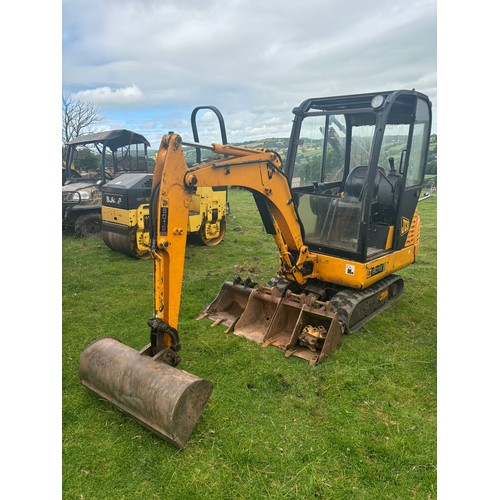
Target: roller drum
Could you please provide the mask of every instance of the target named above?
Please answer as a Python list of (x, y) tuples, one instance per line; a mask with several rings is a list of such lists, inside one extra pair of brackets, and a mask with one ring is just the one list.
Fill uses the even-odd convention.
[(131, 348), (111, 337), (104, 337), (93, 342), (81, 354), (79, 366), (80, 381), (90, 392), (109, 402), (159, 436), (180, 448), (184, 448), (187, 444), (194, 428), (210, 397), (213, 387), (211, 382), (158, 361)]
[(124, 254), (131, 257), (140, 258), (149, 258), (149, 252), (140, 252), (134, 242), (135, 235), (133, 229), (129, 227), (116, 224), (113, 224), (103, 221), (102, 228), (102, 237), (104, 242), (110, 249)]

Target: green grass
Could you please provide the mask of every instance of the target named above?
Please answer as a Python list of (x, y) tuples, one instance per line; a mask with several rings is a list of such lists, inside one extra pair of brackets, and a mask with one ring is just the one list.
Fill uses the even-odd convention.
[(272, 238), (265, 233), (251, 195), (242, 191), (230, 190), (231, 214), (225, 240), (216, 248), (189, 246), (187, 250), (179, 329), (182, 343), (181, 368), (214, 382), (213, 393), (186, 449), (180, 452), (108, 404), (90, 395), (78, 382), (78, 357), (87, 344), (99, 336), (112, 335), (138, 350), (150, 339), (146, 320), (152, 316), (152, 261), (131, 259), (108, 249), (99, 238), (81, 239), (63, 236), (63, 499), (255, 499), (259, 498), (418, 499), (436, 498), (436, 240), (437, 200), (435, 196), (418, 204), (422, 219), (421, 248), (417, 263), (401, 272), (406, 282), (402, 299), (359, 331), (344, 338), (336, 353), (325, 363), (312, 367), (298, 358), (287, 358), (276, 348), (261, 349), (258, 344), (224, 333), (224, 327), (211, 327), (210, 322), (193, 320), (205, 305), (215, 297), (222, 282), (238, 274), (263, 283), (273, 276), (277, 268), (277, 253)]

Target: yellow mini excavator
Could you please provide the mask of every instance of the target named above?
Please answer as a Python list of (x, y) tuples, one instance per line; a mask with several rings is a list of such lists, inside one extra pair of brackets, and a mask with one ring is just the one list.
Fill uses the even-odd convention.
[[(352, 332), (400, 298), (403, 290), (403, 279), (394, 273), (414, 262), (419, 248), (419, 220), (417, 204), (422, 186), (431, 126), (431, 104), (427, 96), (413, 90), (398, 90), (364, 94), (309, 99), (293, 110), (294, 119), (285, 166), (276, 152), (215, 144), (208, 146), (184, 143), (179, 135), (171, 132), (163, 137), (156, 161), (151, 190), (151, 230), (149, 247), (154, 260), (154, 315), (149, 321), (150, 342), (140, 353), (109, 337), (98, 339), (85, 349), (80, 359), (80, 377), (84, 387), (111, 402), (157, 434), (179, 447), (184, 447), (211, 394), (213, 384), (174, 367), (180, 362), (178, 325), (189, 207), (195, 188), (237, 186), (252, 191), (266, 231), (274, 237), (279, 255), (280, 270), (267, 284), (256, 286), (248, 280), (227, 281), (214, 301), (201, 312), (199, 319), (207, 318), (239, 336), (283, 349), (286, 356), (298, 356), (312, 364), (322, 362), (338, 344), (343, 333)], [(187, 168), (182, 145), (208, 149), (225, 157)]]

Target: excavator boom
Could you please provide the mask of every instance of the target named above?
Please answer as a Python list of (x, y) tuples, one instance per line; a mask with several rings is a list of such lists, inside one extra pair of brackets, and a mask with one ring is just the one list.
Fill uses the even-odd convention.
[(237, 186), (248, 189), (264, 200), (270, 217), (283, 271), (300, 283), (304, 283), (306, 278), (301, 267), (308, 254), (308, 249), (303, 244), (299, 221), (279, 155), (269, 151), (259, 151), (231, 146), (214, 144), (212, 148), (214, 153), (227, 156), (223, 159), (188, 168), (185, 162), (181, 136), (170, 134), (163, 137), (156, 161), (152, 190), (152, 206), (156, 208), (152, 214), (152, 230), (151, 245), (155, 260), (154, 276), (155, 290), (154, 314), (155, 326), (152, 331), (152, 344), (157, 351), (176, 343), (186, 243), (187, 221), (191, 194), (196, 187)]

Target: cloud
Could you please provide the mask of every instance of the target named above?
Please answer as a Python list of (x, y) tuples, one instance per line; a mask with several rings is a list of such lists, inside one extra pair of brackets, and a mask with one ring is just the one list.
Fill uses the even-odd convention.
[[(436, 0), (378, 0), (357, 0), (354, 5), (350, 0), (308, 0), (306, 11), (288, 0), (258, 0), (248, 1), (196, 0), (178, 3), (156, 0), (63, 0), (63, 92), (85, 97), (89, 96), (102, 107), (102, 114), (116, 120), (125, 116), (135, 124), (155, 121), (168, 127), (182, 119), (189, 120), (191, 110), (198, 105), (215, 105), (221, 110), (233, 140), (255, 139), (254, 134), (276, 132), (286, 133), (292, 120), (292, 109), (310, 97), (415, 87), (428, 94), (436, 104)], [(283, 124), (272, 129), (267, 120), (279, 116)]]
[(143, 94), (139, 88), (135, 85), (131, 85), (127, 87), (114, 89), (108, 86), (85, 90), (74, 93), (74, 98), (84, 101), (91, 102), (97, 105), (104, 106), (109, 106), (126, 105), (139, 102), (143, 99)]

